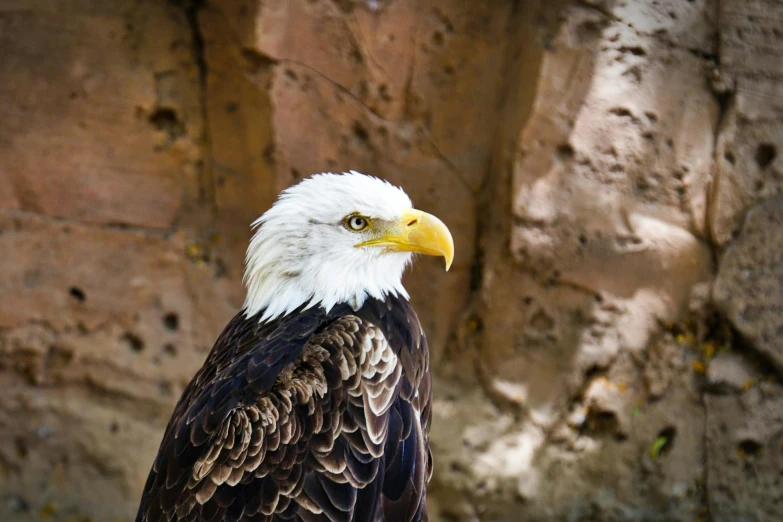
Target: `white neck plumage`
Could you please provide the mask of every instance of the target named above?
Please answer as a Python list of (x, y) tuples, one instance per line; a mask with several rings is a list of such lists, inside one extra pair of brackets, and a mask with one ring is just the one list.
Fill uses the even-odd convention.
[(411, 253), (382, 253), (378, 251), (368, 263), (365, 251), (360, 258), (358, 249), (319, 249), (319, 240), (303, 235), (298, 237), (289, 233), (272, 233), (262, 224), (251, 241), (247, 254), (244, 280), (247, 290), (244, 308), (246, 317), (252, 317), (261, 312), (260, 322), (272, 320), (302, 307), (322, 306), (327, 312), (337, 304), (347, 303), (356, 311), (370, 297), (380, 299), (390, 295), (408, 298), (408, 294), (402, 283), (402, 276), (411, 259)]

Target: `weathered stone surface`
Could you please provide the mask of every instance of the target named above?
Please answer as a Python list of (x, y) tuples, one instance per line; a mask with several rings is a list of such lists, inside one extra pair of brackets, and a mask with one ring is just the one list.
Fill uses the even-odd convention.
[(781, 192), (783, 188), (783, 162), (780, 157), (783, 140), (783, 34), (780, 30), (780, 21), (783, 17), (783, 6), (773, 1), (733, 0), (719, 3), (720, 36), (720, 69), (713, 72), (713, 88), (724, 97), (729, 106), (722, 129), (718, 136), (714, 179), (711, 195), (710, 227), (713, 240), (724, 246), (740, 228), (745, 209), (755, 202)]
[(712, 520), (719, 522), (737, 521), (758, 522), (766, 520), (779, 520), (783, 511), (783, 494), (781, 472), (783, 468), (783, 387), (771, 382), (765, 382), (751, 388), (740, 396), (706, 397), (707, 423), (708, 500)]
[[(573, 10), (552, 50), (544, 56), (541, 92), (534, 111), (520, 135), (513, 176), (515, 220), (510, 232), (511, 253), (519, 268), (512, 270), (501, 266), (485, 286), (488, 319), (483, 347), (490, 372), (504, 380), (525, 381), (531, 401), (552, 415), (563, 408), (569, 394), (581, 383), (584, 371), (610, 366), (621, 350), (643, 351), (661, 322), (674, 321), (682, 311), (692, 285), (709, 277), (709, 249), (698, 237), (704, 233), (704, 192), (711, 160), (711, 133), (717, 119), (717, 106), (704, 85), (696, 57), (589, 11)], [(511, 303), (521, 311), (517, 316), (501, 313)], [(526, 281), (519, 270), (533, 277)]]
[(709, 0), (690, 0), (686, 3), (675, 0), (665, 0), (653, 2), (641, 1), (642, 2), (628, 1), (612, 2), (611, 13), (621, 22), (631, 27), (638, 33), (664, 39), (672, 46), (694, 50), (709, 54), (714, 53), (715, 39), (714, 27), (716, 15), (715, 3)]
[(726, 124), (719, 135), (716, 153), (715, 177), (712, 194), (712, 232), (714, 239), (723, 246), (739, 233), (745, 211), (755, 203), (779, 193), (783, 190), (783, 168), (778, 158), (780, 145), (783, 141), (783, 116), (776, 121), (766, 121), (748, 120), (741, 116), (736, 108), (732, 108), (728, 113)]
[[(63, 223), (17, 211), (0, 213), (0, 250), (6, 253), (0, 285), (0, 373), (5, 399), (0, 415), (0, 490), (5, 498), (14, 498), (36, 511), (53, 502), (70, 515), (87, 514), (101, 520), (127, 517), (135, 509), (139, 494), (174, 402), (200, 365), (213, 340), (237, 308), (223, 282), (214, 280), (211, 267), (195, 265), (187, 257), (181, 235), (168, 238), (148, 233)], [(8, 520), (7, 506), (0, 505), (0, 518)]]
[[(458, 519), (519, 520), (522, 515), (527, 520), (693, 520), (693, 514), (701, 511), (703, 488), (699, 483), (704, 473), (703, 423), (704, 412), (686, 360), (680, 355), (669, 375), (673, 382), (662, 400), (650, 401), (638, 369), (628, 353), (621, 355), (606, 374), (589, 378), (584, 393), (573, 400), (570, 407), (551, 423), (539, 412), (531, 410), (522, 423), (514, 419), (520, 414), (498, 406), (485, 407), (486, 398), (450, 387), (437, 388), (438, 397), (433, 434), (439, 459), (434, 491), (445, 520)], [(664, 441), (662, 449), (653, 457), (653, 448), (658, 438)], [(460, 426), (459, 436), (455, 436), (454, 426)]]
[[(375, 156), (405, 162), (409, 153), (423, 148), (433, 163), (443, 162), (472, 190), (477, 190), (486, 176), (492, 150), (497, 108), (502, 97), (504, 51), (508, 44), (507, 31), (513, 6), (508, 2), (497, 4), (448, 0), (425, 6), (407, 2), (378, 2), (375, 9), (371, 2), (292, 2), (278, 0), (263, 3), (256, 15), (258, 21), (252, 47), (257, 52), (281, 65), (280, 71), (287, 81), (281, 83), (278, 97), (290, 94), (318, 105), (298, 104), (295, 114), (285, 110), (278, 113), (282, 118), (297, 115), (310, 118), (328, 118), (321, 127), (311, 127), (297, 138), (308, 146), (351, 148), (376, 147), (384, 152)], [(345, 169), (346, 156), (333, 153), (323, 158), (329, 168)], [(299, 143), (282, 138), (291, 156), (298, 157)], [(304, 171), (294, 164), (300, 175), (323, 168), (323, 161)], [(471, 100), (457, 111), (451, 107), (455, 100)], [(346, 106), (346, 110), (328, 110), (332, 104)], [(332, 139), (313, 140), (322, 131)], [(472, 140), (465, 140), (465, 127), (471, 129)], [(316, 92), (308, 93), (310, 83), (319, 85)], [(320, 34), (318, 39), (307, 39), (303, 35)], [(390, 142), (400, 147), (385, 152)], [(345, 126), (338, 118), (350, 119)], [(277, 129), (288, 128), (278, 122)]]
[(783, 47), (783, 35), (779, 29), (779, 22), (783, 14), (783, 5), (773, 0), (729, 0), (718, 3), (720, 73), (716, 79), (719, 86), (726, 86), (735, 88), (735, 99), (739, 112), (744, 116), (754, 120), (779, 120), (783, 113), (783, 84), (781, 86), (783, 58), (781, 51)]
[(4, 398), (0, 421), (3, 437), (0, 446), (0, 483), (2, 490), (1, 518), (12, 522), (43, 518), (58, 520), (131, 520), (130, 514), (138, 507), (138, 491), (146, 479), (149, 464), (140, 462), (154, 457), (170, 407), (161, 408), (152, 419), (151, 408), (146, 404), (127, 399), (123, 401), (111, 394), (105, 395), (103, 400), (96, 400), (96, 389), (55, 388), (31, 390), (30, 386), (22, 382), (10, 382), (4, 377)]
[(758, 382), (759, 378), (763, 377), (743, 355), (736, 353), (724, 353), (717, 356), (709, 362), (706, 371), (706, 375), (709, 383), (715, 390), (720, 391), (724, 390), (734, 392), (740, 391)]
[(783, 196), (776, 196), (753, 207), (748, 212), (739, 238), (728, 247), (721, 260), (713, 292), (716, 303), (739, 331), (758, 351), (768, 357), (783, 373), (783, 274)]
[[(515, 131), (505, 159), (511, 166), (509, 205), (515, 219), (486, 236), (484, 266), (476, 363), (485, 393), (501, 408), (491, 419), (468, 420), (478, 399), (449, 404), (434, 435), (440, 457), (450, 462), (434, 478), (448, 500), (438, 505), (456, 519), (557, 520), (691, 520), (701, 508), (703, 490), (695, 484), (703, 477), (703, 410), (689, 361), (671, 337), (655, 344), (664, 324), (680, 320), (688, 311), (693, 288), (709, 280), (712, 263), (706, 227), (706, 193), (710, 178), (719, 107), (705, 80), (705, 61), (684, 47), (691, 44), (711, 49), (709, 20), (696, 15), (707, 6), (671, 2), (668, 37), (660, 38), (655, 23), (639, 30), (631, 19), (659, 8), (649, 2), (634, 14), (628, 10), (641, 3), (626, 3), (610, 16), (603, 10), (570, 8), (556, 36), (543, 54), (537, 94), (530, 117)], [(460, 447), (460, 440), (481, 425), (490, 425), (491, 440), (478, 448)], [(653, 462), (649, 450), (658, 437), (669, 438), (664, 454)], [(675, 22), (680, 15), (699, 28), (689, 32)], [(672, 43), (685, 32), (699, 42)], [(452, 426), (464, 426), (456, 437)]]
[(193, 42), (183, 11), (170, 4), (150, 0), (142, 2), (67, 2), (59, 4), (37, 1), (3, 7), (0, 22), (0, 53), (5, 57), (0, 64), (0, 98), (13, 101), (5, 105), (0, 132), (0, 202), (6, 208), (21, 208), (45, 215), (95, 223), (125, 224), (164, 229), (172, 226), (193, 172), (187, 167), (201, 154), (195, 143), (201, 136), (202, 123), (198, 100), (198, 71), (192, 54)]
[[(783, 188), (780, 149), (783, 138), (783, 104), (781, 98), (783, 75), (783, 35), (779, 30), (783, 7), (777, 2), (735, 0), (719, 3), (720, 37), (720, 70), (713, 73), (713, 87), (727, 99), (728, 107), (716, 146), (714, 179), (710, 197), (710, 229), (713, 240), (723, 248), (713, 289), (714, 302), (743, 337), (747, 349), (761, 355), (760, 364), (749, 365), (747, 360), (733, 363), (734, 370), (725, 377), (735, 391), (741, 378), (750, 377), (742, 386), (743, 394), (706, 398), (707, 413), (708, 499), (712, 519), (754, 521), (781, 519), (783, 515), (780, 487), (783, 452), (781, 405), (781, 387), (769, 381), (779, 380), (783, 366), (783, 298), (780, 293), (783, 288), (783, 199), (779, 194)], [(708, 378), (716, 373), (709, 369)]]
[(245, 252), (251, 231), (249, 225), (267, 208), (272, 204), (279, 190), (274, 164), (275, 148), (273, 132), (272, 105), (268, 90), (271, 83), (273, 65), (249, 51), (251, 44), (245, 42), (253, 33), (253, 16), (257, 1), (213, 2), (199, 10), (197, 17), (203, 48), (205, 67), (205, 105), (209, 143), (209, 159), (205, 167), (206, 198), (213, 200), (219, 218), (214, 230), (220, 240), (216, 252), (221, 258), (226, 277), (236, 281), (241, 275)]
[(32, 2), (4, 4), (0, 9), (0, 94), (5, 101), (0, 134), (0, 381), (5, 397), (0, 411), (0, 519), (12, 521), (51, 516), (56, 520), (129, 520), (174, 402), (223, 326), (240, 305), (238, 280), (218, 277), (221, 267), (204, 256), (203, 238), (211, 238), (210, 223), (214, 219), (203, 170), (204, 150), (200, 78), (195, 39), (186, 11), (172, 2)]

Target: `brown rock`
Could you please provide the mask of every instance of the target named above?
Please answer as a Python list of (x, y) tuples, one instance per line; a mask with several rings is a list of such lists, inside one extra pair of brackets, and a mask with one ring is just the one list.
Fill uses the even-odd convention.
[(741, 391), (756, 383), (763, 377), (744, 356), (736, 353), (721, 353), (709, 362), (706, 373), (707, 378), (711, 386), (718, 390), (726, 390), (734, 392)]
[(745, 211), (755, 203), (779, 193), (783, 188), (783, 167), (779, 166), (779, 144), (783, 142), (783, 124), (778, 122), (746, 120), (734, 108), (728, 112), (726, 125), (719, 135), (716, 153), (715, 178), (712, 193), (712, 209), (711, 224), (713, 237), (720, 244), (724, 246), (739, 233)]
[(0, 65), (0, 97), (12, 101), (0, 127), (0, 154), (3, 158), (0, 202), (6, 208), (20, 208), (55, 217), (95, 223), (126, 224), (162, 229), (170, 228), (181, 205), (184, 186), (188, 183), (186, 167), (200, 153), (193, 145), (201, 136), (201, 114), (198, 108), (198, 75), (191, 51), (193, 44), (183, 12), (166, 3), (148, 2), (129, 10), (133, 2), (113, 2), (103, 7), (82, 7), (67, 11), (67, 17), (51, 4), (36, 2), (33, 6), (5, 11), (0, 22), (0, 53), (7, 58)]
[[(574, 78), (542, 93), (535, 110), (519, 137), (520, 162), (514, 165), (514, 220), (510, 237), (511, 254), (519, 269), (507, 269), (504, 257), (496, 259), (500, 266), (490, 266), (484, 289), (487, 308), (483, 358), (489, 373), (506, 381), (526, 381), (531, 401), (556, 410), (580, 384), (584, 371), (609, 367), (622, 350), (643, 351), (663, 322), (675, 321), (685, 310), (692, 286), (708, 278), (711, 262), (708, 246), (698, 238), (704, 228), (702, 195), (708, 179), (711, 160), (711, 134), (716, 122), (717, 106), (704, 85), (693, 56), (614, 22), (598, 36), (580, 40), (574, 38), (596, 24), (594, 12), (574, 10), (563, 26), (552, 52), (545, 55), (542, 70), (550, 77)], [(592, 77), (578, 73), (591, 62), (594, 66)], [(511, 306), (521, 311), (514, 316), (502, 312)], [(666, 97), (654, 86), (667, 82)], [(628, 72), (634, 67), (642, 72), (643, 79)]]
[[(480, 516), (498, 520), (606, 519), (621, 520), (690, 520), (700, 508), (701, 491), (693, 485), (703, 474), (703, 412), (682, 347), (664, 343), (655, 357), (647, 352), (664, 325), (686, 315), (693, 288), (709, 280), (712, 260), (706, 237), (706, 188), (709, 182), (718, 106), (705, 84), (699, 58), (667, 41), (630, 26), (630, 19), (611, 20), (591, 9), (571, 9), (542, 61), (538, 92), (530, 117), (511, 139), (513, 151), (506, 160), (511, 167), (511, 204), (514, 217), (507, 237), (494, 230), (488, 235), (483, 276), (479, 367), (486, 392), (501, 408), (495, 419), (508, 410), (518, 419), (507, 427), (495, 428), (497, 420), (478, 420), (498, 435), (484, 447), (479, 447), (472, 465), (436, 431), (433, 436), (440, 458), (457, 458), (458, 466), (436, 475), (437, 487), (464, 495)], [(671, 5), (692, 22), (705, 6)], [(650, 448), (660, 436), (667, 441), (662, 458), (652, 461)], [(469, 417), (458, 402), (449, 409), (455, 418)], [(683, 34), (683, 29), (670, 19), (671, 35)], [(470, 421), (459, 430), (463, 437), (476, 428)], [(708, 34), (711, 28), (702, 20), (698, 32)], [(451, 515), (468, 520), (461, 507)], [(624, 477), (608, 486), (606, 477)]]
[[(245, 252), (251, 233), (250, 224), (272, 204), (280, 188), (275, 171), (275, 144), (273, 132), (272, 105), (269, 92), (273, 70), (272, 63), (249, 51), (251, 44), (238, 45), (237, 37), (243, 42), (252, 37), (255, 17), (256, 1), (223, 2), (210, 5), (199, 11), (198, 26), (203, 39), (206, 81), (205, 106), (209, 139), (208, 160), (203, 170), (203, 187), (201, 198), (213, 203), (218, 218), (213, 231), (221, 239), (218, 251), (226, 277), (236, 281), (241, 277)], [(194, 221), (203, 220), (204, 207), (197, 204), (191, 213)]]
[(611, 12), (618, 20), (634, 29), (637, 33), (664, 39), (671, 45), (710, 53), (714, 51), (714, 32), (712, 28), (715, 23), (715, 7), (709, 0), (694, 0), (684, 4), (676, 0), (665, 0), (654, 2), (616, 2), (611, 8)]
[(3, 456), (2, 481), (3, 503), (0, 507), (2, 519), (14, 522), (29, 519), (32, 509), (36, 519), (41, 512), (54, 511), (53, 520), (63, 520), (83, 514), (94, 520), (128, 520), (138, 505), (138, 492), (146, 479), (149, 461), (156, 453), (161, 430), (165, 425), (164, 410), (150, 423), (150, 409), (142, 402), (125, 401), (122, 406), (117, 398), (99, 401), (89, 389), (44, 389), (33, 391), (27, 386), (4, 379), (4, 400), (0, 419), (3, 435), (0, 441), (0, 452)]
[(783, 197), (777, 196), (755, 206), (748, 212), (739, 238), (728, 247), (721, 261), (713, 292), (715, 302), (744, 337), (749, 340), (758, 351), (770, 359), (779, 371), (783, 371), (783, 298), (780, 291), (783, 286), (783, 227)]
[(707, 442), (709, 506), (711, 517), (717, 522), (743, 520), (778, 520), (782, 513), (780, 506), (783, 501), (780, 485), (780, 471), (783, 467), (783, 453), (781, 449), (783, 428), (783, 388), (770, 382), (752, 388), (740, 396), (707, 397)]
[(13, 497), (37, 510), (52, 502), (69, 512), (85, 513), (102, 520), (129, 517), (137, 506), (139, 494), (174, 402), (199, 366), (219, 331), (237, 308), (223, 282), (213, 280), (212, 267), (195, 265), (187, 258), (181, 236), (168, 239), (148, 233), (64, 223), (20, 212), (0, 213), (0, 251), (10, 253), (2, 267), (3, 298), (0, 302), (0, 377), (6, 398), (0, 411), (0, 452), (7, 481), (0, 483), (4, 498)]
[(713, 87), (724, 97), (729, 105), (722, 130), (718, 136), (714, 180), (711, 195), (710, 229), (713, 239), (720, 245), (725, 245), (740, 229), (745, 209), (755, 202), (780, 192), (783, 188), (783, 164), (780, 159), (783, 140), (783, 88), (781, 81), (781, 56), (783, 52), (783, 38), (780, 34), (778, 21), (783, 14), (783, 7), (772, 1), (753, 2), (746, 0), (734, 0), (720, 3), (720, 69), (713, 71)]
[[(200, 284), (190, 279), (189, 272), (191, 268), (186, 258), (186, 246), (180, 234), (168, 239), (153, 234), (56, 222), (24, 213), (2, 213), (0, 223), (0, 249), (10, 255), (3, 267), (3, 294), (6, 299), (0, 300), (0, 327), (12, 327), (19, 324), (41, 322), (58, 331), (69, 329), (91, 332), (113, 322), (130, 327), (139, 320), (140, 314), (152, 314), (152, 308), (159, 311), (155, 321), (160, 327), (154, 334), (166, 332), (166, 315), (177, 315), (177, 331), (201, 337), (206, 330), (214, 331), (225, 316), (205, 324), (193, 320), (191, 315), (195, 297), (190, 285), (201, 284), (212, 275), (206, 266), (199, 271)], [(218, 307), (235, 305), (216, 301)]]

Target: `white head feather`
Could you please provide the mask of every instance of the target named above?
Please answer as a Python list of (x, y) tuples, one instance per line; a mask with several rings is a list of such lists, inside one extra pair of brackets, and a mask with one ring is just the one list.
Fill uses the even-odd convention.
[(343, 174), (326, 173), (315, 175), (283, 191), (274, 205), (252, 225), (257, 229), (247, 250), (244, 280), (248, 290), (244, 305), (246, 318), (263, 311), (260, 321), (270, 320), (290, 312), (305, 304), (309, 307), (319, 305), (328, 311), (338, 303), (347, 303), (357, 310), (368, 297), (382, 299), (387, 295), (408, 296), (401, 282), (403, 272), (413, 256), (408, 252), (389, 252), (379, 248), (354, 248), (362, 239), (362, 233), (348, 230), (343, 224), (346, 217), (356, 213), (374, 219), (394, 221), (412, 207), (411, 199), (401, 189), (382, 180), (353, 171)]

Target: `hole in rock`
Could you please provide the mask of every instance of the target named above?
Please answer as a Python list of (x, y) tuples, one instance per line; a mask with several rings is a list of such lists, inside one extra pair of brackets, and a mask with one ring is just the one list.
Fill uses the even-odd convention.
[(741, 453), (745, 455), (750, 457), (759, 455), (762, 450), (762, 445), (758, 442), (751, 439), (745, 439), (739, 443), (738, 448)]
[(166, 328), (171, 331), (176, 331), (179, 326), (179, 316), (175, 313), (171, 312), (163, 315), (163, 323)]
[(69, 293), (71, 297), (77, 301), (77, 302), (82, 303), (86, 300), (86, 295), (84, 291), (80, 288), (74, 286), (69, 289)]
[(760, 144), (757, 148), (755, 155), (755, 160), (759, 168), (765, 168), (769, 166), (774, 160), (776, 156), (776, 149), (773, 145), (769, 144)]
[(137, 352), (141, 352), (144, 348), (144, 343), (142, 339), (137, 335), (131, 332), (127, 332), (123, 335), (122, 339), (128, 346), (132, 351)]

